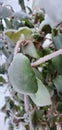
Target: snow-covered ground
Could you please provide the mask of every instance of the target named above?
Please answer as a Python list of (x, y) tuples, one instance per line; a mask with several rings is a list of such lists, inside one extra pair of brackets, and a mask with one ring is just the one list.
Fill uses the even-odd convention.
[[(0, 83), (0, 130), (8, 130), (8, 123), (6, 123), (8, 122), (4, 123), (4, 119), (5, 115), (2, 111), (1, 113), (1, 108), (4, 106), (5, 102), (5, 96), (9, 96), (10, 94), (7, 88), (7, 85), (3, 84), (5, 85), (1, 85)], [(0, 54), (0, 67), (4, 62), (5, 64), (6, 58), (4, 55)], [(3, 76), (7, 81), (7, 77), (6, 74), (4, 75), (0, 74), (0, 76)]]
[[(2, 111), (1, 113), (1, 108), (4, 106), (5, 102), (5, 96), (9, 96), (10, 94), (7, 88), (8, 87), (7, 84), (5, 84), (1, 86), (0, 84), (0, 130), (8, 130), (8, 123), (6, 122), (5, 124), (4, 119), (5, 115)], [(5, 64), (6, 58), (4, 55), (0, 55), (0, 64), (1, 66), (4, 62)], [(4, 75), (0, 74), (0, 76), (3, 76), (7, 82), (7, 78), (6, 74)]]
[[(9, 95), (9, 91), (6, 92), (7, 88), (7, 86), (0, 86), (0, 110), (5, 103), (5, 96), (8, 96)], [(8, 130), (8, 124), (9, 123), (5, 122), (4, 121), (5, 114), (2, 112), (0, 112), (0, 130)]]
[[(0, 130), (8, 130), (8, 126), (7, 121), (5, 124), (4, 121), (5, 114), (0, 112)], [(2, 95), (1, 94), (1, 96), (2, 96)]]
[[(0, 110), (5, 103), (5, 96), (8, 96), (10, 94), (8, 90), (7, 89), (7, 85), (3, 85), (5, 86), (0, 86)], [(13, 7), (14, 11), (20, 11), (21, 9), (18, 3), (18, 0), (0, 0), (1, 3), (2, 1), (5, 5), (8, 4), (9, 4)], [(0, 111), (0, 130), (8, 130), (8, 122), (5, 123), (4, 120), (5, 114)], [(0, 65), (2, 65), (5, 61), (6, 60), (3, 54), (2, 57), (0, 54)], [(25, 0), (25, 3), (27, 7), (29, 5), (30, 8), (32, 4), (32, 0), (31, 0), (27, 2), (27, 0)], [(22, 128), (22, 124), (21, 127), (20, 128)], [(6, 75), (5, 76), (6, 78)], [(21, 129), (21, 130), (22, 130), (23, 129)], [(25, 130), (25, 129), (24, 128), (24, 130)]]

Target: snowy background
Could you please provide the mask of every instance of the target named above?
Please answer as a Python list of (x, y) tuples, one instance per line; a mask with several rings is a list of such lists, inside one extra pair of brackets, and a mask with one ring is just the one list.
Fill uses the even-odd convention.
[[(5, 96), (8, 96), (9, 95), (9, 91), (6, 92), (7, 88), (7, 86), (3, 86), (2, 88), (0, 85), (0, 110), (1, 108), (5, 103)], [(2, 1), (4, 5), (9, 4), (13, 7), (14, 11), (20, 11), (21, 9), (18, 3), (18, 0), (0, 0), (1, 3)], [(5, 124), (4, 121), (5, 114), (0, 112), (0, 130), (8, 130), (8, 128), (7, 121)], [(32, 8), (32, 0), (28, 1), (28, 2), (25, 0), (26, 7), (28, 4), (30, 8), (31, 6)], [(4, 58), (0, 56), (0, 66), (4, 61), (5, 63), (5, 58)], [(4, 60), (3, 61), (3, 59), (4, 59)], [(6, 79), (6, 76), (5, 77)]]
[[(18, 0), (0, 0), (1, 3), (1, 1), (5, 4), (9, 4), (13, 7), (14, 11), (20, 11), (21, 9), (18, 3)], [(32, 1), (34, 0), (28, 0), (30, 1), (24, 0), (25, 2), (26, 7), (28, 5), (30, 7), (32, 7)]]

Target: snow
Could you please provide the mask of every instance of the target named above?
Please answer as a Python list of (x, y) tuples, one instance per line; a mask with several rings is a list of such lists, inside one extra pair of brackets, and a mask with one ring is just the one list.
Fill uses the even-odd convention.
[[(7, 91), (7, 85), (3, 85), (5, 86), (0, 86), (0, 109), (1, 109), (3, 105), (4, 107), (5, 101), (5, 96), (9, 96), (10, 92), (9, 94), (9, 91)], [(4, 115), (4, 113), (0, 111), (0, 130), (8, 130), (8, 122), (4, 122), (5, 113)]]
[[(0, 109), (1, 111), (2, 106), (3, 107), (5, 103), (5, 96), (9, 96), (10, 94), (8, 90), (7, 89), (8, 85), (7, 87), (7, 84), (2, 85), (4, 86), (0, 86)], [(8, 123), (6, 122), (5, 124), (4, 121), (5, 114), (4, 113), (0, 111), (0, 124), (0, 130), (8, 130)], [(6, 60), (6, 57), (4, 55), (0, 55), (0, 65), (4, 64)], [(3, 76), (6, 80), (7, 82), (7, 75), (5, 73), (4, 77), (1, 73), (0, 76)]]
[[(19, 4), (18, 0), (0, 0), (0, 2), (3, 2), (3, 5), (7, 5), (5, 4), (9, 5), (8, 4), (12, 6), (15, 12), (16, 11), (20, 11), (21, 9), (20, 5)], [(24, 0), (25, 2), (26, 8), (28, 6), (32, 8), (32, 0), (27, 1), (29, 0)]]
[[(0, 86), (0, 110), (1, 110), (2, 107), (5, 103), (5, 96), (10, 96), (10, 94), (8, 90), (7, 89), (7, 84), (3, 86)], [(9, 4), (13, 7), (14, 11), (20, 11), (21, 9), (21, 8), (18, 3), (18, 0), (0, 0), (0, 2), (3, 2), (3, 6), (4, 5), (8, 4), (7, 5)], [(8, 120), (5, 124), (4, 120), (5, 114), (4, 113), (0, 111), (0, 125), (0, 130), (8, 130)], [(0, 55), (0, 64), (1, 66), (4, 62), (5, 64), (6, 58), (4, 55)], [(31, 6), (31, 4), (31, 3), (29, 2), (26, 3), (26, 0), (25, 1), (26, 7), (27, 5)], [(24, 128), (26, 127), (22, 126), (22, 124), (21, 124), (20, 128), (21, 126), (21, 130), (23, 129), (24, 130), (26, 129)], [(6, 75), (3, 77), (6, 78)], [(29, 3), (30, 3), (29, 5), (28, 3)], [(1, 75), (0, 74), (0, 76), (1, 76)]]
[[(33, 0), (33, 9), (35, 9), (44, 8), (46, 12), (47, 16), (47, 18), (46, 16), (44, 23), (45, 21), (44, 25), (46, 22), (46, 25), (48, 21), (48, 24), (52, 25), (50, 26), (53, 27), (60, 23), (61, 21), (62, 23), (62, 0), (57, 0), (59, 1), (55, 0), (45, 0), (47, 1), (43, 0)], [(42, 26), (41, 27), (42, 29)]]
[[(8, 128), (7, 121), (5, 124), (4, 121), (5, 114), (0, 112), (0, 130), (8, 130)], [(1, 94), (1, 96), (2, 96), (2, 95)]]

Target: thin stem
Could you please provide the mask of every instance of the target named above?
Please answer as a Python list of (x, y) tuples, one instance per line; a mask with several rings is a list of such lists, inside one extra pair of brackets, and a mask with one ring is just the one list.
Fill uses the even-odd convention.
[[(36, 61), (32, 63), (31, 64), (32, 67), (35, 67), (53, 58), (57, 56), (62, 54), (62, 49), (59, 49), (59, 50), (45, 56)], [(23, 44), (27, 44), (31, 42), (29, 41), (23, 40), (19, 40), (16, 45), (14, 51), (14, 55), (18, 53), (20, 50), (19, 51), (20, 48)]]
[(29, 98), (28, 95), (24, 95), (24, 99), (25, 107), (26, 112), (28, 112), (30, 108), (29, 102)]
[(32, 122), (32, 116), (34, 112), (35, 111), (30, 111), (30, 104), (28, 95), (24, 95), (25, 108), (25, 109), (29, 116), (29, 124), (30, 130), (34, 130), (34, 128)]
[(32, 122), (32, 114), (35, 112), (31, 113), (33, 112), (29, 112), (29, 122), (30, 130), (34, 130), (34, 128)]
[(51, 59), (57, 56), (62, 54), (62, 49), (57, 50), (59, 51), (53, 52), (53, 53), (43, 57), (36, 61), (32, 63), (31, 64), (32, 67), (35, 67)]
[(14, 57), (19, 51), (21, 50), (19, 50), (22, 45), (23, 41), (22, 40), (18, 40), (15, 47), (14, 52)]
[(16, 53), (17, 55), (18, 51), (19, 53), (20, 51), (21, 46), (26, 45), (32, 42), (29, 40), (18, 40), (15, 47), (14, 52), (14, 57)]

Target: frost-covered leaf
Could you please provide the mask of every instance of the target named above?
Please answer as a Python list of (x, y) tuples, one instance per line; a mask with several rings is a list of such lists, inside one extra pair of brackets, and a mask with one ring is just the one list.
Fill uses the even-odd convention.
[[(35, 68), (33, 68), (34, 71), (37, 78), (41, 80), (43, 79), (42, 75), (43, 74), (39, 72), (41, 71), (39, 71)], [(39, 69), (39, 68), (38, 67), (38, 69)]]
[(13, 26), (11, 20), (10, 20), (6, 18), (4, 20), (7, 28), (9, 29), (13, 28)]
[(51, 102), (50, 95), (47, 89), (41, 81), (42, 80), (37, 79), (38, 86), (38, 90), (36, 94), (31, 94), (30, 96), (34, 103), (38, 106), (42, 106), (51, 105)]
[(31, 37), (33, 30), (27, 27), (22, 27), (17, 30), (9, 30), (5, 32), (6, 35), (15, 42), (17, 42), (21, 35), (23, 34), (25, 38), (25, 41), (27, 39), (31, 39)]
[[(0, 3), (4, 3), (5, 2), (5, 0), (0, 0)], [(7, 1), (7, 0), (6, 1)]]
[(58, 92), (62, 92), (62, 76), (58, 75), (53, 81), (54, 84)]
[(10, 66), (9, 67), (8, 72), (10, 81), (15, 90), (19, 92), (20, 93), (36, 93), (38, 88), (37, 84), (37, 80), (36, 79), (35, 74), (31, 66), (28, 58), (22, 54), (20, 53), (19, 53), (14, 56), (16, 57), (14, 57), (12, 62)]
[(13, 15), (14, 19), (18, 19), (22, 20), (28, 18), (30, 18), (30, 15), (22, 11), (18, 12), (15, 12)]
[(18, 93), (18, 98), (22, 101), (24, 101), (24, 94)]
[(42, 4), (41, 4), (40, 0), (36, 0), (36, 1), (33, 0), (33, 5), (32, 6), (33, 10), (39, 10), (40, 9)]
[(0, 85), (2, 83), (6, 83), (5, 79), (1, 76), (0, 77)]
[(62, 55), (58, 56), (52, 59), (52, 63), (55, 70), (60, 74), (62, 74)]
[(39, 56), (35, 47), (33, 43), (31, 42), (29, 43), (25, 46), (23, 46), (22, 51), (23, 49), (23, 53), (28, 55), (37, 59), (38, 57), (39, 59)]
[(1, 39), (0, 40), (0, 48), (1, 50), (4, 46), (5, 42)]
[(24, 9), (25, 11), (25, 4), (24, 0), (19, 0), (19, 3), (23, 11)]
[(61, 49), (62, 47), (62, 34), (58, 34), (60, 35), (54, 37), (53, 39), (54, 43), (56, 49)]
[(13, 12), (8, 8), (4, 6), (1, 6), (0, 9), (0, 18), (2, 18), (11, 17), (13, 14)]

